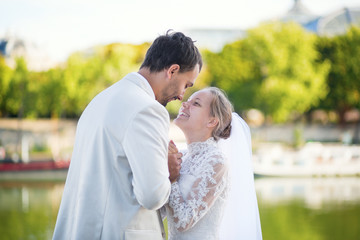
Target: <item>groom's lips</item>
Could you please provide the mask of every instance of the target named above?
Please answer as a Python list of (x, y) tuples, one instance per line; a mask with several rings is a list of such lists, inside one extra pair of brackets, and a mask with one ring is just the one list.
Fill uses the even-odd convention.
[(176, 96), (177, 97), (174, 97), (168, 100), (168, 102), (175, 101), (173, 100), (178, 100), (180, 98)]

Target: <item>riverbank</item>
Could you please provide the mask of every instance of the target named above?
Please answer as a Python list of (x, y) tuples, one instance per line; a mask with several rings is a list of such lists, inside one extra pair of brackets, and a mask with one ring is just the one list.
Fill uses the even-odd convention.
[[(0, 161), (7, 157), (18, 161), (22, 157), (23, 161), (38, 161), (46, 159), (62, 160), (70, 158), (72, 150), (74, 144), (77, 120), (43, 119), (32, 120), (4, 119), (0, 119), (0, 146), (4, 151), (3, 155), (0, 150)], [(349, 144), (352, 139), (360, 138), (359, 124), (352, 123), (345, 126), (341, 126), (330, 124), (326, 125), (320, 124), (283, 124), (265, 125), (257, 127), (250, 127), (252, 136), (253, 146), (255, 152), (262, 143), (280, 143), (291, 146), (300, 147), (307, 142), (315, 142), (344, 144)], [(181, 147), (185, 146), (185, 139), (183, 134), (180, 129), (171, 122), (169, 136), (177, 144)]]

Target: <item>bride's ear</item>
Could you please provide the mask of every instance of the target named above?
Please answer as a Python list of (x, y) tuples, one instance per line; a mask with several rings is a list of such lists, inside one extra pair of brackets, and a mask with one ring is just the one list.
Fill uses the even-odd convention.
[(210, 117), (209, 123), (208, 121), (207, 127), (212, 128), (216, 127), (219, 122), (219, 120), (217, 118), (213, 117), (211, 119)]

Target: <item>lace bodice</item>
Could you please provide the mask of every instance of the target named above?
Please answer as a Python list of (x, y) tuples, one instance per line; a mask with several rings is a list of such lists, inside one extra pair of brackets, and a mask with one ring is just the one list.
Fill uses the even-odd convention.
[(218, 148), (216, 141), (211, 137), (207, 141), (188, 144), (188, 150), (183, 152), (182, 165), (178, 181), (173, 182), (169, 202), (166, 206), (169, 230), (169, 240), (175, 240), (218, 239), (218, 233), (224, 207), (228, 185), (228, 168), (223, 155)]

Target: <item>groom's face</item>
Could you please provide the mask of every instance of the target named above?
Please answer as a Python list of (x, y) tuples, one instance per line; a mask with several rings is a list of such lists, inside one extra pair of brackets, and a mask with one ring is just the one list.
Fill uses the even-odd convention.
[(186, 89), (193, 86), (197, 77), (199, 73), (199, 65), (196, 65), (193, 70), (184, 73), (178, 72), (173, 75), (171, 79), (168, 83), (164, 88), (158, 101), (164, 106), (166, 106), (168, 102), (175, 100), (182, 100), (185, 93)]

